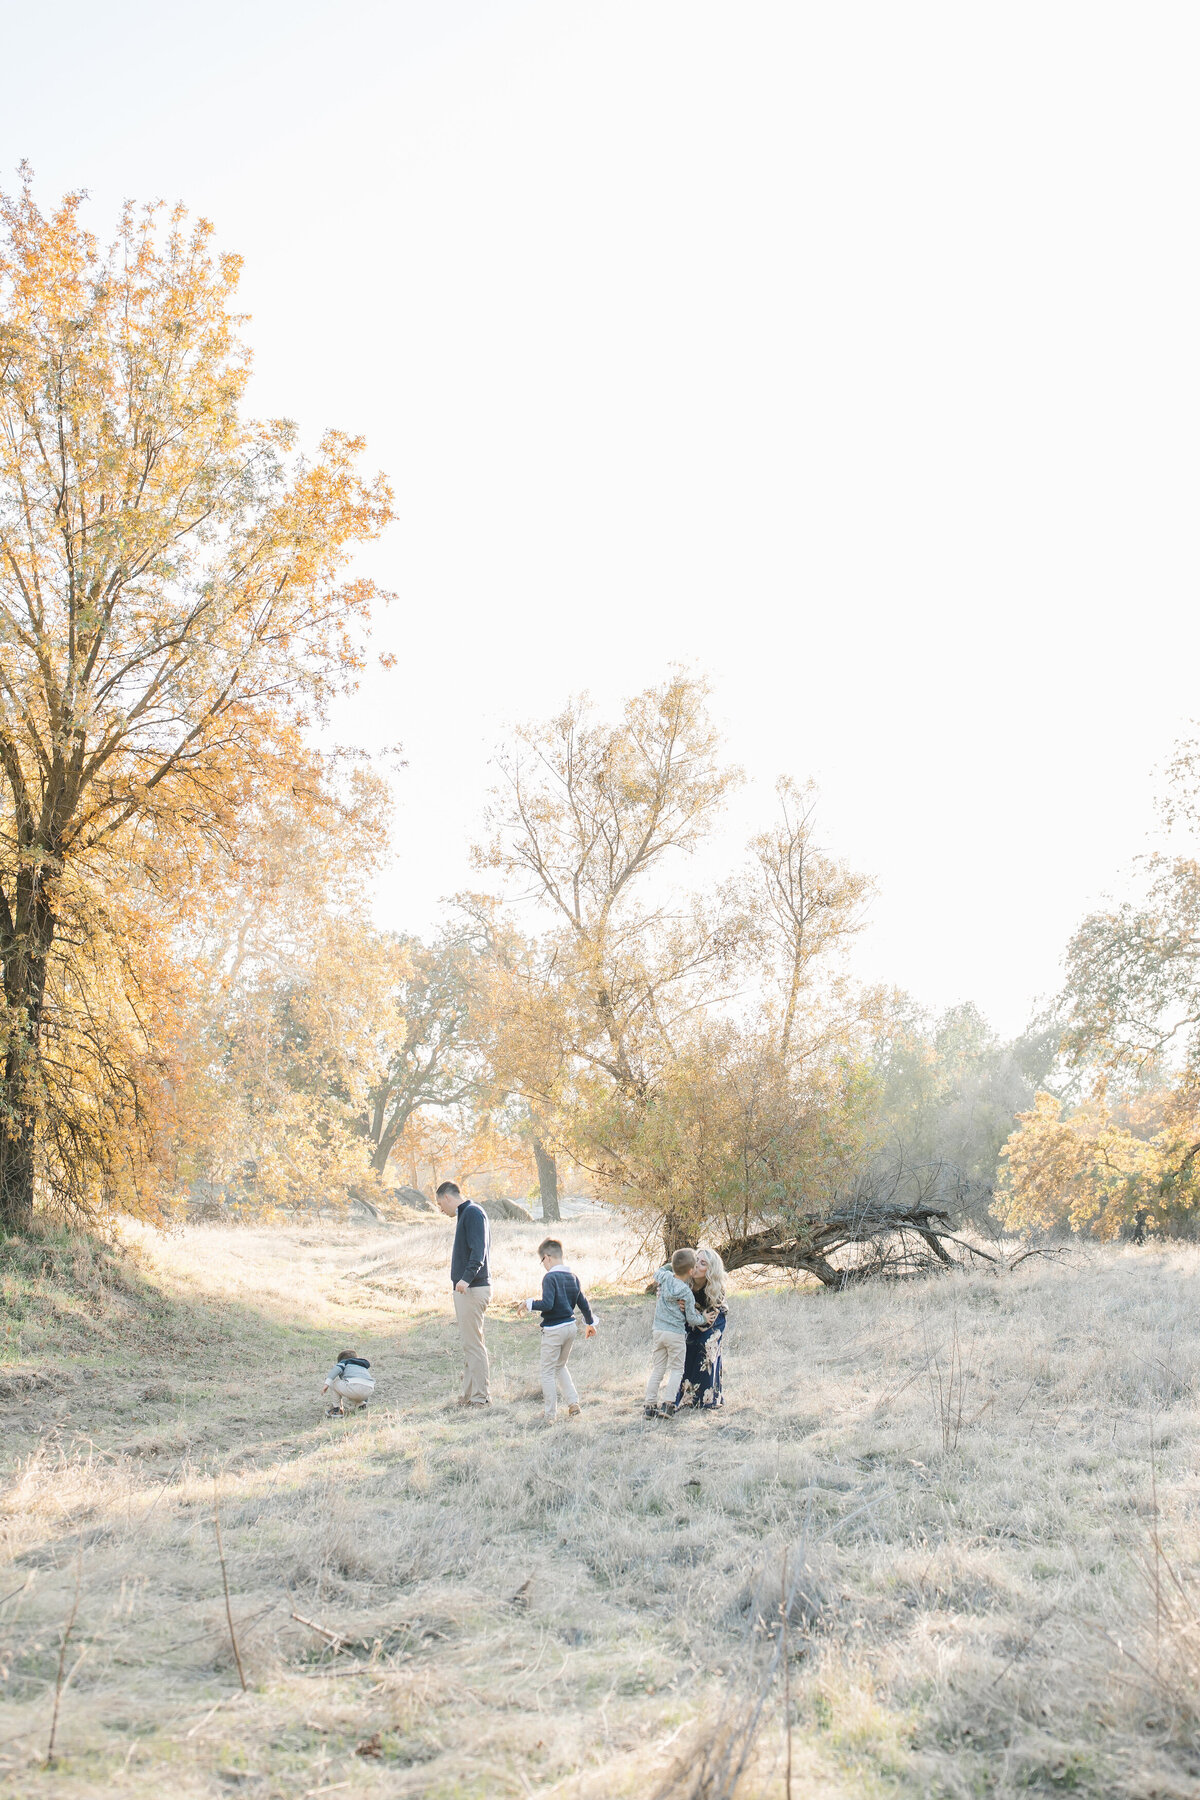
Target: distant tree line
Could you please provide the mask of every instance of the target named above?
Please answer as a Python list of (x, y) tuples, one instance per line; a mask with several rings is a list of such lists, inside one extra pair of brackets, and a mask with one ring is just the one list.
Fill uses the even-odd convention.
[(820, 846), (814, 793), (780, 781), (775, 824), (750, 842), (743, 863), (703, 892), (684, 884), (689, 857), (713, 826), (739, 774), (724, 765), (700, 681), (676, 674), (603, 721), (582, 700), (502, 746), (476, 863), (484, 882), (449, 906), (443, 928), (429, 943), (372, 929), (354, 882), (380, 829), (361, 771), (358, 810), (345, 798), (337, 834), (315, 817), (247, 819), (238, 894), (215, 889), (203, 940), (210, 1010), (196, 1040), (203, 1078), (214, 1083), (194, 1165), (249, 1206), (327, 1204), (331, 1195), (356, 1196), (384, 1208), (391, 1190), (452, 1169), (483, 1184), (540, 1193), (545, 1217), (557, 1216), (558, 1169), (617, 1204), (666, 1244), (711, 1237), (731, 1262), (785, 1261), (833, 1280), (837, 1270), (806, 1246), (814, 1224), (831, 1216), (875, 1221), (901, 1215), (994, 1229), (997, 1161), (1018, 1113), (1029, 1108), (1056, 1055), (1051, 1028), (1003, 1044), (969, 1004), (932, 1019), (906, 997), (851, 980), (845, 953), (864, 922), (871, 886)]

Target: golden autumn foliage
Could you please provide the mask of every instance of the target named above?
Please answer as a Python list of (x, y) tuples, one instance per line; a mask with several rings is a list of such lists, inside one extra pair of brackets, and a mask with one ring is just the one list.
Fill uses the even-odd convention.
[(1004, 1170), (1000, 1206), (1005, 1225), (1016, 1231), (1059, 1228), (1092, 1233), (1104, 1238), (1114, 1237), (1133, 1216), (1148, 1183), (1153, 1183), (1157, 1167), (1156, 1146), (1115, 1123), (1101, 1103), (1091, 1102), (1064, 1118), (1061, 1101), (1047, 1093), (1040, 1093), (1032, 1110), (1020, 1116), (1018, 1127), (1000, 1153)]
[(537, 935), (519, 928), (517, 908), (478, 898), (469, 904), (483, 947), (487, 1060), (500, 1090), (518, 1094), (530, 1109), (533, 1134), (592, 1174), (602, 1191), (662, 1230), (669, 1248), (709, 1232), (724, 1237), (828, 1203), (869, 1153), (874, 1123), (866, 1025), (876, 1000), (844, 978), (838, 954), (858, 927), (869, 884), (821, 851), (815, 843), (811, 795), (781, 783), (779, 826), (754, 840), (749, 872), (705, 895), (678, 892), (678, 864), (706, 835), (739, 774), (722, 764), (702, 682), (677, 675), (627, 702), (616, 721), (598, 721), (582, 700), (545, 725), (522, 730), (497, 760), (501, 778), (490, 814), (491, 837), (477, 859), (512, 892), (535, 898)]
[(378, 1068), (387, 996), (397, 956), (395, 941), (364, 929), (356, 918), (330, 913), (314, 916), (301, 953), (286, 972), (273, 971), (214, 995), (211, 1011), (196, 1014), (205, 1024), (192, 1074), (187, 1162), (180, 1162), (180, 1177), (236, 1195), (242, 1204), (276, 1208), (337, 1207), (368, 1174), (363, 1121)]
[(1110, 1241), (1140, 1224), (1172, 1234), (1189, 1231), (1200, 1197), (1200, 1170), (1195, 1166), (1200, 1143), (1200, 1089), (1191, 1081), (1148, 1089), (1113, 1105), (1104, 1089), (1069, 1112), (1053, 1095), (1040, 1092), (1031, 1110), (1019, 1116), (1016, 1128), (1001, 1152), (1002, 1174), (999, 1208), (1006, 1227), (1015, 1231), (1066, 1229)]
[(28, 1222), (36, 1192), (76, 1209), (151, 1198), (175, 1128), (171, 1097), (180, 1093), (175, 995), (192, 977), (173, 952), (188, 898), (227, 852), (246, 808), (269, 813), (275, 793), (301, 800), (314, 767), (300, 731), (359, 668), (373, 586), (343, 573), (352, 546), (380, 532), (392, 513), (388, 486), (357, 474), (358, 440), (329, 432), (314, 459), (297, 456), (295, 428), (285, 421), (249, 422), (240, 412), (250, 361), (236, 334), (237, 258), (215, 253), (207, 223), (127, 208), (107, 250), (83, 227), (77, 194), (43, 214), (26, 188), (0, 200), (0, 764), (5, 822), (0, 840), (0, 950), (4, 973), (4, 1069), (0, 1092), (0, 1217), (11, 1226)]
[[(1185, 852), (1147, 858), (1142, 896), (1085, 918), (1067, 945), (1065, 986), (1059, 1004), (1064, 1024), (1062, 1051), (1085, 1085), (1086, 1101), (1069, 1111), (1046, 1093), (1021, 1118), (1004, 1154), (1004, 1217), (1013, 1228), (1068, 1227), (1109, 1239), (1136, 1223), (1173, 1234), (1193, 1234), (1200, 1216), (1200, 977), (1200, 861)], [(1200, 830), (1200, 744), (1180, 744), (1170, 765), (1168, 790), (1161, 806), (1167, 825), (1195, 836)]]

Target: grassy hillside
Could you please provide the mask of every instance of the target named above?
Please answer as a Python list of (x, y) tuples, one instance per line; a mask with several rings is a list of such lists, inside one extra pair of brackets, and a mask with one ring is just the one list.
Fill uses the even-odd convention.
[[(497, 1300), (489, 1323), (497, 1402), (482, 1418), (453, 1407), (458, 1368), (445, 1275), (449, 1228), (256, 1232), (194, 1229), (169, 1240), (140, 1235), (134, 1264), (71, 1239), (0, 1248), (6, 1350), (0, 1385), (5, 1481), (0, 1518), (0, 1790), (24, 1796), (562, 1796), (717, 1800), (742, 1763), (741, 1797), (784, 1796), (789, 1713), (794, 1795), (1200, 1795), (1196, 1616), (1200, 1255), (1129, 1249), (985, 1276), (837, 1295), (753, 1285), (733, 1296), (724, 1414), (650, 1425), (639, 1414), (649, 1323), (643, 1269), (614, 1224), (589, 1220), (568, 1229), (568, 1254), (599, 1302), (601, 1336), (575, 1353), (584, 1417), (542, 1429), (534, 1326), (509, 1304), (534, 1286), (537, 1226), (497, 1226)], [(316, 1392), (333, 1353), (351, 1342), (377, 1365), (380, 1400), (368, 1418), (326, 1423)], [(213, 1523), (216, 1497), (246, 1693), (234, 1667)], [(780, 1601), (786, 1561), (790, 1606), (785, 1659)], [(58, 1685), (56, 1761), (44, 1764)]]

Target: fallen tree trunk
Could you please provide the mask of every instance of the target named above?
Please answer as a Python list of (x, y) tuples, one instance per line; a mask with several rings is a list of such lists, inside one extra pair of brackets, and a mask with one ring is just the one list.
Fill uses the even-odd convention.
[(753, 1265), (784, 1267), (813, 1273), (826, 1287), (841, 1288), (868, 1277), (874, 1270), (836, 1267), (829, 1259), (840, 1250), (908, 1230), (920, 1237), (944, 1266), (954, 1266), (954, 1259), (948, 1254), (941, 1239), (961, 1243), (948, 1229), (948, 1215), (935, 1207), (874, 1204), (844, 1208), (821, 1217), (800, 1220), (794, 1225), (774, 1227), (720, 1244), (717, 1249), (728, 1271)]

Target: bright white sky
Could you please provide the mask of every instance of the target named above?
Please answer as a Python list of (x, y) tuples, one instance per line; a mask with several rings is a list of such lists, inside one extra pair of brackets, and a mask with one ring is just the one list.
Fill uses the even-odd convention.
[(32, 160), (44, 201), (83, 184), (105, 225), (123, 196), (184, 198), (244, 254), (259, 411), (362, 431), (396, 486), (401, 518), (370, 564), (400, 597), (376, 632), (400, 667), (369, 681), (337, 730), (374, 748), (402, 738), (396, 868), (379, 899), (383, 922), (420, 930), (468, 876), (466, 849), (488, 781), (488, 751), (509, 720), (547, 713), (583, 686), (607, 705), (683, 660), (709, 673), (732, 755), (753, 778), (729, 818), (721, 853), (731, 855), (767, 815), (778, 771), (819, 780), (826, 841), (880, 881), (859, 966), (937, 1006), (972, 996), (1004, 1030), (1020, 1029), (1034, 997), (1053, 990), (1067, 933), (1147, 842), (1156, 769), (1194, 714), (1197, 662), (1199, 12), (1168, 0), (941, 0), (383, 0), (210, 0), (202, 7), (143, 0), (0, 0), (0, 165)]

